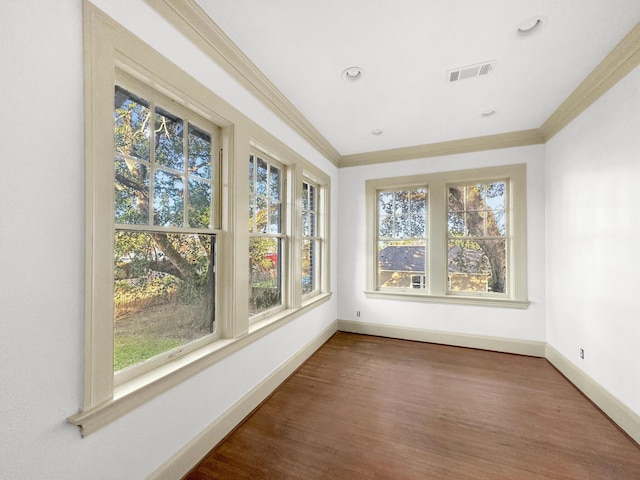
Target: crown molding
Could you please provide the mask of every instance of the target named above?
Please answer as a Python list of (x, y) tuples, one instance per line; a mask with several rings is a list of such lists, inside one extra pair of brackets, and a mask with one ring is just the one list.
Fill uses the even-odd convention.
[(236, 80), (335, 165), (341, 168), (406, 160), (546, 143), (619, 81), (640, 64), (640, 21), (547, 119), (539, 128), (407, 147), (342, 156), (236, 45), (199, 5), (195, 0), (145, 0), (149, 5), (197, 46)]
[(634, 27), (566, 99), (542, 125), (539, 129), (546, 142), (560, 131), (623, 78), (640, 64), (640, 21)]
[(330, 160), (334, 165), (339, 166), (341, 155), (277, 88), (239, 48), (194, 0), (145, 0), (148, 4), (242, 85), (253, 94), (315, 148)]
[(544, 138), (537, 129), (533, 129), (504, 133), (428, 144), (343, 156), (339, 167), (347, 167), (414, 159), (466, 153), (480, 151), (531, 145), (544, 143)]

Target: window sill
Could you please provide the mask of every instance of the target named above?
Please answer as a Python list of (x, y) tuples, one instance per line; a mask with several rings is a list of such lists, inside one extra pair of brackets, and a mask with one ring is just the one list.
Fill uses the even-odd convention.
[(434, 295), (420, 294), (408, 292), (370, 291), (365, 291), (366, 298), (375, 299), (398, 300), (406, 301), (432, 303), (441, 303), (463, 305), (522, 309), (527, 309), (531, 302), (527, 300), (519, 300), (503, 298), (483, 296)]
[(299, 308), (280, 311), (276, 314), (250, 326), (247, 334), (239, 338), (227, 339), (218, 339), (209, 344), (165, 364), (114, 388), (114, 395), (111, 400), (69, 417), (68, 422), (79, 427), (83, 437), (96, 431), (155, 397), (235, 352), (243, 348), (288, 322), (329, 300), (331, 296), (331, 292), (318, 295), (307, 301)]

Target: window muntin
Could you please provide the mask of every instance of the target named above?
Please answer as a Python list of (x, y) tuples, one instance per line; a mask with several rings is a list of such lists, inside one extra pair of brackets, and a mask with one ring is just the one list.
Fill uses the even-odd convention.
[(302, 188), (302, 294), (307, 296), (319, 292), (320, 287), (319, 282), (320, 264), (321, 238), (319, 230), (319, 186), (309, 181), (302, 181)]
[(251, 154), (249, 160), (249, 306), (249, 315), (254, 316), (283, 306), (283, 283), (285, 238), (283, 223), (283, 201), (284, 167), (274, 160), (264, 155)]
[(202, 128), (193, 124), (191, 119), (181, 118), (156, 104), (160, 96), (144, 98), (118, 85), (115, 89), (114, 104), (115, 173), (114, 180), (114, 372), (134, 366), (211, 334), (215, 329), (215, 285), (214, 270), (215, 246), (213, 193), (215, 177), (212, 159), (214, 127)]
[(382, 190), (376, 192), (377, 202), (377, 287), (381, 289), (397, 289), (420, 288), (424, 289), (425, 281), (421, 282), (420, 287), (415, 287), (414, 276), (426, 278), (427, 266), (427, 229), (427, 188), (417, 186), (401, 190)]
[(507, 285), (507, 265), (509, 242), (506, 234), (508, 217), (507, 201), (508, 197), (507, 182), (499, 180), (488, 183), (479, 183), (448, 186), (448, 232), (447, 239), (448, 261), (448, 293), (463, 292), (469, 294), (483, 292), (506, 293)]
[[(330, 178), (183, 71), (87, 3), (84, 42), (86, 54), (85, 97), (85, 176), (86, 196), (84, 382), (81, 410), (68, 418), (69, 422), (80, 427), (85, 437), (160, 394), (262, 337), (286, 322), (329, 300), (328, 240), (323, 242), (321, 294), (301, 304), (299, 282), (291, 282), (285, 296), (288, 309), (264, 317), (264, 321), (250, 326), (247, 297), (248, 269), (236, 269), (247, 261), (247, 242), (246, 217), (237, 215), (237, 208), (243, 209), (248, 201), (246, 176), (235, 174), (246, 167), (245, 146), (236, 139), (251, 138), (251, 143), (264, 140), (269, 150), (283, 153), (292, 185), (298, 185), (307, 171), (329, 193)], [(124, 219), (118, 221), (127, 232), (160, 232), (164, 234), (215, 235), (214, 263), (217, 282), (215, 301), (216, 324), (214, 333), (114, 374), (114, 194), (114, 85), (131, 94), (139, 112), (146, 108), (153, 116), (137, 115), (140, 126), (146, 119), (154, 124), (147, 129), (134, 129), (149, 142), (132, 142), (131, 136), (116, 140), (117, 145), (136, 144), (118, 164), (125, 179), (120, 195), (134, 208), (119, 211)], [(199, 161), (198, 154), (190, 153), (189, 182), (212, 179), (211, 228), (193, 227), (190, 222), (201, 210), (184, 212), (184, 227), (150, 225), (147, 212), (138, 211), (136, 190), (125, 184), (131, 165), (140, 169), (139, 179), (144, 191), (151, 193), (153, 180), (149, 165), (151, 161), (151, 131), (155, 126), (155, 109), (149, 104), (152, 100), (165, 112), (183, 120), (193, 134), (195, 128), (211, 135), (212, 150), (216, 155), (210, 165)], [(287, 278), (298, 277), (301, 254), (298, 249), (285, 251), (289, 270), (296, 264), (296, 273), (287, 271)], [(300, 211), (295, 197), (285, 218), (296, 224), (296, 246), (301, 234), (297, 228)], [(322, 204), (322, 233), (329, 232), (329, 194)], [(196, 193), (192, 185), (184, 191), (185, 203), (196, 204), (188, 195)], [(187, 145), (199, 139), (197, 132), (187, 141)]]

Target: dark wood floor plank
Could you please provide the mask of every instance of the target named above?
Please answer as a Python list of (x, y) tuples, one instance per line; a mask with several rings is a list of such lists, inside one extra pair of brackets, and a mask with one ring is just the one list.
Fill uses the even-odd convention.
[(207, 455), (186, 479), (449, 479), (463, 480), (492, 479), (526, 480), (559, 479), (640, 479), (640, 447), (622, 432), (544, 359), (338, 332), (237, 429)]

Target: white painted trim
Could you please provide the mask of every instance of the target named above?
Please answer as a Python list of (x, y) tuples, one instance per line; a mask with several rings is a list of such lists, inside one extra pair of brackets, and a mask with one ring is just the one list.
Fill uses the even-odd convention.
[(478, 349), (546, 358), (559, 371), (634, 440), (640, 444), (640, 417), (551, 346), (543, 341), (532, 341), (403, 327), (346, 320), (337, 320), (291, 357), (267, 377), (248, 392), (228, 410), (150, 475), (148, 480), (172, 480), (183, 476), (200, 461), (216, 445), (221, 441), (257, 407), (266, 399), (319, 348), (337, 331), (370, 335)]
[(147, 480), (175, 480), (184, 476), (216, 445), (221, 441), (255, 409), (265, 400), (317, 350), (337, 331), (337, 321), (334, 321), (318, 335), (298, 351), (248, 392), (229, 409), (159, 467), (149, 476)]
[(371, 335), (416, 341), (471, 348), (538, 357), (545, 357), (545, 342), (524, 340), (449, 332), (372, 323), (343, 320), (338, 320), (338, 330), (345, 332)]
[(633, 439), (640, 444), (640, 416), (638, 415), (602, 386), (553, 347), (546, 343), (545, 357), (548, 361), (612, 420)]
[(309, 143), (337, 167), (341, 157), (339, 153), (308, 120), (275, 86), (249, 58), (233, 42), (195, 0), (145, 0), (153, 8), (230, 75)]

